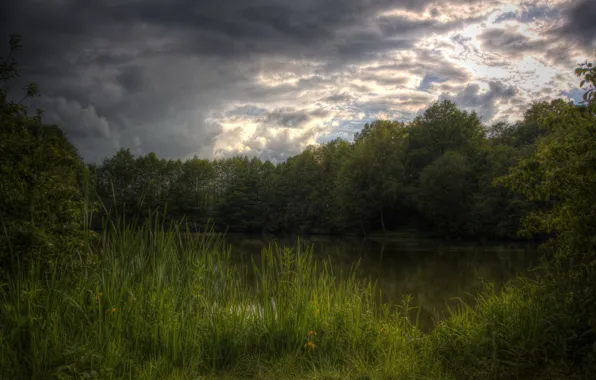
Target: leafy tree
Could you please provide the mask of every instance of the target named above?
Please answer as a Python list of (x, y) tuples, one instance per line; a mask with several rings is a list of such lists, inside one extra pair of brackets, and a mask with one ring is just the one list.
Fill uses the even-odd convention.
[(425, 168), (420, 175), (419, 186), (419, 192), (417, 199), (420, 211), (427, 219), (435, 224), (440, 234), (456, 234), (462, 227), (466, 220), (468, 207), (470, 200), (470, 190), (469, 179), (472, 172), (467, 158), (459, 152), (448, 151)]
[(83, 215), (84, 200), (79, 186), (84, 166), (75, 149), (58, 127), (41, 123), (41, 111), (34, 117), (28, 116), (28, 108), (21, 103), (25, 99), (37, 95), (37, 87), (31, 84), (27, 87), (25, 97), (18, 103), (8, 100), (7, 94), (9, 82), (19, 76), (18, 66), (12, 55), (21, 48), (19, 36), (11, 36), (8, 56), (0, 61), (0, 76), (3, 86), (0, 90), (0, 220), (1, 224), (0, 243), (0, 267), (5, 268), (30, 260), (37, 260), (47, 264), (58, 260), (73, 259), (76, 250), (80, 253), (84, 248), (84, 235), (82, 227), (86, 215)]
[[(551, 103), (551, 109), (540, 117), (541, 126), (548, 130), (549, 134), (540, 139), (535, 152), (532, 156), (522, 160), (507, 176), (497, 181), (533, 200), (551, 201), (553, 205), (551, 210), (536, 212), (527, 216), (523, 222), (526, 233), (534, 233), (540, 231), (560, 235), (560, 241), (564, 241), (582, 251), (592, 251), (596, 242), (593, 232), (596, 228), (596, 191), (596, 119), (593, 112), (585, 112), (580, 108), (560, 100), (556, 100)], [(590, 104), (590, 110), (594, 110), (594, 105)]]
[(479, 118), (475, 112), (469, 113), (458, 109), (453, 102), (445, 100), (433, 104), (423, 114), (414, 119), (409, 128), (409, 142), (406, 160), (406, 165), (411, 179), (415, 182), (422, 169), (449, 151), (456, 151), (469, 158), (478, 151), (485, 137), (485, 133)]
[(207, 224), (209, 219), (212, 195), (210, 186), (214, 178), (214, 172), (213, 168), (208, 160), (202, 160), (195, 157), (183, 163), (179, 161), (175, 162), (173, 171), (180, 170), (179, 174), (171, 184), (167, 199), (168, 205), (168, 215), (174, 217), (183, 216), (189, 223), (192, 227), (197, 222), (199, 226)]
[(234, 231), (259, 232), (263, 229), (264, 217), (262, 210), (264, 201), (262, 187), (267, 173), (263, 169), (263, 163), (256, 159), (250, 160), (246, 157), (242, 158), (234, 158), (226, 162), (231, 165), (230, 169), (231, 175), (228, 183), (217, 206), (216, 216), (219, 223), (224, 225)]
[(322, 176), (321, 185), (316, 189), (321, 201), (320, 204), (321, 210), (319, 220), (319, 230), (326, 233), (338, 233), (345, 232), (346, 228), (345, 219), (342, 214), (342, 209), (343, 201), (340, 196), (340, 191), (338, 188), (338, 179), (344, 163), (350, 158), (353, 153), (352, 145), (344, 140), (338, 138), (321, 146), (317, 151), (318, 160), (321, 164)]
[(501, 239), (516, 239), (520, 221), (522, 217), (535, 209), (535, 204), (529, 201), (522, 196), (512, 192), (501, 186), (493, 186), (493, 180), (498, 177), (506, 175), (511, 167), (515, 166), (520, 158), (520, 152), (519, 148), (493, 140), (493, 144), (487, 144), (482, 155), (476, 163), (474, 169), (478, 184), (477, 189), (472, 189), (471, 201), (467, 216), (465, 234), (482, 239), (496, 238)]
[[(552, 257), (544, 261), (536, 292), (545, 304), (554, 306), (553, 311), (541, 317), (547, 329), (559, 337), (553, 340), (564, 344), (553, 344), (551, 337), (541, 346), (540, 363), (565, 359), (574, 372), (583, 374), (594, 373), (596, 334), (594, 329), (596, 310), (596, 218), (596, 121), (595, 103), (591, 101), (585, 106), (577, 106), (558, 99), (551, 102), (547, 110), (538, 116), (539, 125), (548, 132), (538, 140), (536, 148), (532, 155), (521, 160), (508, 175), (496, 181), (534, 200), (548, 201), (553, 205), (549, 209), (536, 211), (524, 218), (523, 226), (526, 233), (545, 232), (556, 236), (545, 246)], [(588, 83), (593, 89), (595, 77), (585, 75), (581, 84)], [(580, 76), (588, 72), (577, 70)]]
[(346, 160), (339, 174), (339, 186), (345, 211), (344, 215), (358, 224), (364, 229), (368, 229), (373, 218), (377, 218), (380, 228), (386, 230), (385, 219), (387, 210), (398, 202), (403, 195), (405, 180), (405, 170), (403, 164), (407, 133), (402, 123), (383, 121), (379, 121), (368, 125), (364, 132), (357, 136), (352, 156)]
[(580, 83), (580, 87), (584, 87), (584, 85), (588, 85), (583, 96), (584, 101), (590, 106), (593, 102), (596, 91), (596, 66), (594, 63), (585, 61), (587, 62), (580, 64), (578, 68), (576, 68), (575, 72), (578, 77), (583, 77)]
[(136, 170), (135, 159), (129, 149), (121, 149), (112, 157), (104, 160), (97, 175), (98, 193), (102, 200), (110, 215), (117, 215), (131, 216), (137, 211), (140, 203), (140, 187), (137, 186), (135, 175)]

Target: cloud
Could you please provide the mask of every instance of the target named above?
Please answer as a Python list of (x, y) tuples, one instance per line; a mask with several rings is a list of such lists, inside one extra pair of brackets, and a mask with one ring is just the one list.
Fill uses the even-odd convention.
[(353, 98), (350, 94), (346, 93), (338, 93), (326, 97), (326, 98), (321, 99), (327, 103), (339, 103), (344, 104), (350, 102)]
[(489, 122), (499, 111), (498, 106), (502, 101), (514, 98), (518, 91), (515, 87), (506, 85), (501, 82), (488, 82), (488, 91), (481, 92), (480, 85), (473, 83), (468, 85), (460, 92), (453, 96), (448, 94), (444, 94), (439, 97), (440, 100), (446, 99), (454, 102), (459, 107), (463, 109), (475, 110), (484, 122)]
[(44, 115), (46, 121), (51, 124), (67, 126), (83, 125), (87, 127), (86, 129), (74, 128), (70, 129), (66, 128), (64, 131), (69, 137), (74, 139), (87, 138), (111, 138), (111, 128), (109, 123), (104, 116), (99, 116), (93, 105), (83, 107), (78, 101), (72, 100), (68, 100), (62, 97), (54, 98), (42, 97), (38, 108), (49, 109)]
[(494, 23), (498, 23), (510, 20), (515, 20), (524, 23), (530, 23), (538, 19), (558, 19), (561, 15), (561, 9), (542, 4), (523, 3), (517, 11), (510, 11), (500, 14), (494, 21)]
[[(407, 120), (440, 96), (455, 97), (468, 107), (480, 107), (487, 118), (506, 110), (507, 88), (552, 87), (552, 94), (572, 89), (574, 59), (581, 58), (594, 34), (589, 3), (534, 0), (524, 2), (449, 0), (233, 0), (218, 2), (203, 0), (126, 0), (42, 1), (24, 0), (7, 2), (0, 16), (0, 34), (22, 33), (24, 49), (17, 57), (23, 64), (23, 79), (37, 82), (44, 96), (40, 103), (46, 110), (46, 119), (63, 127), (86, 160), (97, 161), (125, 146), (140, 154), (154, 151), (159, 157), (182, 158), (197, 154), (204, 158), (240, 153), (280, 160), (323, 137), (345, 136), (375, 116)], [(554, 72), (564, 74), (564, 78), (551, 83)], [(519, 90), (516, 96), (524, 100), (530, 92)], [(530, 83), (530, 76), (539, 77), (542, 83)]]
[(555, 31), (578, 42), (583, 46), (589, 49), (593, 49), (596, 48), (596, 6), (593, 0), (577, 0), (572, 2), (572, 4), (565, 12), (565, 24)]
[(446, 81), (447, 81), (447, 79), (443, 77), (442, 77), (432, 74), (428, 73), (430, 74), (425, 75), (423, 79), (418, 87), (419, 90), (424, 91), (428, 90), (432, 85), (434, 83), (442, 83)]
[(262, 125), (267, 126), (281, 126), (291, 128), (299, 128), (316, 118), (323, 118), (329, 115), (328, 111), (322, 109), (318, 109), (311, 111), (304, 111), (289, 107), (276, 109), (266, 115), (262, 120)]
[(375, 73), (387, 73), (389, 72), (414, 74), (418, 76), (423, 77), (429, 74), (446, 80), (459, 81), (466, 81), (470, 79), (470, 73), (464, 68), (445, 58), (445, 56), (439, 52), (429, 50), (419, 49), (413, 55), (405, 56), (396, 62), (392, 63), (386, 63), (376, 66), (367, 67), (367, 71)]
[(479, 35), (478, 38), (484, 48), (490, 51), (503, 53), (510, 57), (515, 56), (522, 56), (526, 53), (531, 52), (539, 52), (545, 50), (548, 44), (546, 40), (532, 40), (526, 35), (514, 30), (508, 29), (491, 28), (486, 30)]

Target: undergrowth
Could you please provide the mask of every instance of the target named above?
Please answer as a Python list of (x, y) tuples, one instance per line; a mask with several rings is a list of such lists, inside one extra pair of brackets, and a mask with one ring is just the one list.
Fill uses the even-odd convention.
[(90, 244), (79, 271), (71, 271), (68, 263), (56, 264), (50, 271), (34, 264), (9, 276), (0, 290), (0, 379), (142, 378), (167, 379), (225, 378), (410, 379), (588, 379), (596, 370), (594, 263), (550, 273), (551, 268), (536, 280), (518, 278), (497, 294), (489, 288), (477, 295), (476, 305), (463, 305), (428, 333), (421, 332), (410, 318), (408, 297), (398, 309), (377, 303), (375, 284), (358, 281), (354, 275), (336, 278), (330, 265), (317, 268), (310, 249), (271, 246), (263, 250), (260, 262), (254, 263), (251, 284), (231, 262), (230, 251), (221, 235), (209, 234), (195, 235), (181, 225), (164, 228), (156, 220), (139, 228), (115, 222)]

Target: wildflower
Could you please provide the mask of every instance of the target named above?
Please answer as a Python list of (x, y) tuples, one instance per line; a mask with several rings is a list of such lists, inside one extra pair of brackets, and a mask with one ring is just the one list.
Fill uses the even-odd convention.
[(381, 327), (380, 332), (380, 333), (384, 333), (385, 331), (384, 327)]
[(308, 332), (307, 335), (309, 337), (314, 336), (312, 335), (317, 335), (316, 331), (314, 330), (312, 330)]
[(111, 312), (111, 313), (115, 313), (117, 309), (114, 307), (110, 309), (107, 309), (105, 313), (107, 314)]
[(314, 350), (316, 346), (312, 341), (310, 341), (304, 344), (304, 348)]
[(97, 293), (95, 296), (96, 302), (99, 302), (101, 297), (103, 296), (103, 293), (101, 292)]

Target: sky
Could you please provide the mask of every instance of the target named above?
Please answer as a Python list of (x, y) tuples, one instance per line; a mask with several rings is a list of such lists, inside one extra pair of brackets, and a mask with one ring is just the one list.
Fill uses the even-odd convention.
[[(579, 61), (593, 60), (596, 47), (596, 0), (299, 0), (24, 0), (7, 2), (0, 13), (0, 34), (22, 34), (23, 49), (16, 56), (22, 66), (22, 81), (36, 81), (42, 93), (30, 106), (44, 108), (44, 122), (60, 125), (86, 162), (99, 162), (125, 147), (137, 156), (153, 152), (166, 159), (213, 158), (246, 155), (279, 162), (302, 151), (307, 146), (340, 137), (350, 141), (366, 122), (378, 119), (409, 121), (437, 100), (450, 99), (463, 109), (477, 111), (484, 123), (519, 120), (531, 102), (561, 97), (579, 101), (583, 93), (573, 72)], [(7, 44), (0, 49), (0, 57), (7, 53)], [(25, 84), (16, 82), (13, 93)]]

